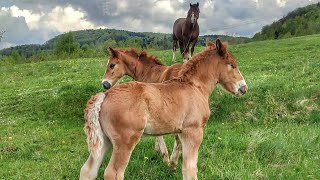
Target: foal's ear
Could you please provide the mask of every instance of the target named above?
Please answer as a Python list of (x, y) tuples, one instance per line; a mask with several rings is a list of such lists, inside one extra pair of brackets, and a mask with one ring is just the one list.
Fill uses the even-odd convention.
[(219, 40), (221, 39), (217, 39), (216, 41), (216, 45), (217, 51), (219, 55), (224, 56), (226, 53), (226, 48), (224, 44), (223, 46), (223, 43)]
[(199, 3), (197, 1), (197, 7), (199, 7)]
[(211, 47), (215, 47), (215, 43), (209, 40), (211, 39), (207, 38), (206, 41), (206, 47), (213, 46)]
[(116, 50), (110, 47), (108, 47), (110, 57), (111, 56), (112, 57), (116, 57), (118, 53)]
[(190, 2), (190, 7), (192, 7), (192, 4)]

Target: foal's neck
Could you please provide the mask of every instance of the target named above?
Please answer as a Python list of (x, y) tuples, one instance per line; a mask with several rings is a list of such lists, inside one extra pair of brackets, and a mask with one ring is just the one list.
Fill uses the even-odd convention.
[(217, 67), (218, 67), (218, 61), (214, 56), (216, 55), (212, 54), (202, 59), (201, 58), (196, 66), (194, 67), (188, 72), (184, 75), (188, 78), (185, 80), (190, 82), (201, 91), (204, 96), (209, 98), (209, 97), (211, 93), (214, 89), (216, 84), (218, 83), (219, 71)]
[[(156, 63), (151, 59), (150, 59), (139, 60), (139, 58), (126, 55), (127, 57), (124, 58), (124, 59), (126, 66), (126, 75), (127, 75), (131, 76), (134, 80), (142, 82), (162, 82), (161, 77), (167, 66), (161, 65)], [(143, 58), (147, 58), (149, 57), (145, 57)]]
[(154, 82), (154, 83), (158, 82), (162, 82), (162, 75), (165, 70), (167, 67), (168, 66), (161, 65), (154, 63), (150, 64), (148, 63), (144, 63), (140, 62), (137, 67), (135, 80), (137, 81), (144, 82)]
[(136, 62), (138, 59), (126, 54), (123, 54), (123, 58), (122, 60), (125, 65), (125, 73), (126, 71), (125, 75), (132, 76), (130, 77), (135, 78), (135, 70), (136, 72), (135, 68)]

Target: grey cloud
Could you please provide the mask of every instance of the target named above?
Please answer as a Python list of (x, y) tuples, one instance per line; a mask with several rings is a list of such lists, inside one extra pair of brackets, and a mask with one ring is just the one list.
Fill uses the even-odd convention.
[[(21, 9), (31, 10), (35, 12), (49, 12), (57, 6), (65, 7), (70, 6), (76, 9), (80, 9), (86, 13), (86, 19), (97, 26), (105, 26), (109, 28), (121, 29), (144, 32), (149, 31), (155, 31), (171, 33), (173, 22), (180, 17), (185, 17), (189, 7), (189, 3), (195, 3), (198, 1), (192, 1), (170, 0), (170, 7), (156, 8), (156, 3), (164, 3), (160, 0), (137, 0), (133, 1), (125, 0), (117, 1), (119, 0), (67, 0), (54, 0), (50, 1), (36, 0), (9, 0), (0, 2), (0, 7), (8, 7), (15, 5)], [(319, 2), (319, 0), (289, 0), (283, 7), (279, 7), (276, 0), (258, 0), (257, 3), (253, 0), (199, 0), (200, 8), (200, 17), (199, 22), (201, 31), (200, 34), (211, 34), (227, 32), (231, 34), (235, 33), (245, 36), (252, 36), (256, 32), (261, 30), (262, 26), (269, 24), (278, 19), (298, 7), (304, 6), (311, 3)], [(34, 32), (28, 29), (21, 19), (16, 22), (22, 26), (23, 31), (15, 28), (13, 30), (17, 36), (6, 34), (8, 43), (43, 43), (48, 36), (58, 34), (54, 31), (49, 29), (43, 29), (40, 31), (47, 31), (46, 33), (38, 31)], [(24, 37), (31, 35), (34, 36), (27, 41)], [(127, 8), (123, 8), (124, 4), (126, 4)], [(29, 35), (17, 35), (25, 33)], [(169, 9), (172, 8), (173, 12)], [(21, 38), (19, 42), (18, 38)]]
[(27, 25), (24, 17), (11, 17), (9, 13), (3, 13), (5, 12), (0, 13), (0, 30), (5, 30), (4, 39), (1, 40), (0, 45), (0, 49), (12, 46), (24, 44), (28, 44), (43, 43), (49, 39), (50, 38), (58, 34), (58, 32), (47, 29), (32, 30), (31, 31)]

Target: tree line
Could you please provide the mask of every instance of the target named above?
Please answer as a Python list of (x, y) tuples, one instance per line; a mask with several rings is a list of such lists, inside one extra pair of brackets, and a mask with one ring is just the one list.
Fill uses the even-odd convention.
[(320, 3), (316, 3), (318, 4), (314, 4), (299, 8), (293, 11), (288, 13), (286, 16), (275, 22), (262, 28), (261, 32), (257, 33), (253, 36), (253, 40), (260, 40), (275, 39), (288, 38), (292, 37), (308, 35), (320, 33)]
[[(131, 47), (143, 49), (165, 50), (172, 48), (172, 35), (170, 34), (145, 32), (133, 32), (121, 30), (109, 29), (99, 29), (95, 30), (89, 29), (91, 30), (83, 30), (70, 32), (59, 35), (48, 41), (42, 45), (36, 44), (18, 46), (5, 49), (0, 51), (2, 58), (11, 58), (12, 61), (27, 60), (33, 61), (34, 60), (59, 59), (69, 58), (90, 57), (97, 57), (106, 56), (106, 47), (113, 47), (126, 48)], [(198, 45), (204, 47), (206, 38), (214, 39), (219, 38), (229, 41), (229, 43), (240, 43), (247, 42), (250, 38), (213, 35), (199, 36)]]

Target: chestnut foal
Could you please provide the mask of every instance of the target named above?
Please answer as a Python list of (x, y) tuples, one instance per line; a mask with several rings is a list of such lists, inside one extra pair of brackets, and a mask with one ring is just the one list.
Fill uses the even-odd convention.
[(197, 171), (198, 151), (203, 138), (203, 130), (210, 116), (209, 101), (209, 97), (218, 82), (225, 89), (234, 95), (240, 96), (246, 93), (248, 88), (244, 79), (240, 72), (234, 57), (218, 39), (215, 44), (210, 42), (208, 47), (200, 53), (196, 55), (184, 65), (179, 73), (179, 77), (162, 83), (152, 83), (130, 82), (118, 85), (103, 93), (99, 93), (91, 98), (88, 102), (85, 113), (85, 130), (87, 134), (87, 140), (90, 154), (86, 162), (81, 169), (80, 175), (80, 179), (95, 179), (106, 151), (112, 146), (113, 148), (111, 158), (104, 174), (104, 179), (115, 179), (120, 180), (124, 178), (124, 173), (130, 159), (131, 153), (143, 134), (151, 135), (178, 134), (182, 144), (183, 168), (182, 166), (183, 179), (193, 180), (197, 178)]
[[(132, 77), (136, 81), (152, 83), (158, 83), (166, 81), (178, 76), (178, 72), (179, 72), (183, 64), (175, 64), (171, 66), (165, 66), (159, 59), (154, 56), (149, 56), (144, 50), (142, 53), (138, 53), (135, 49), (128, 50), (122, 49), (114, 49), (110, 47), (109, 48), (110, 57), (108, 61), (107, 66), (102, 82), (104, 88), (108, 89), (116, 84), (119, 79), (125, 75)], [(174, 170), (176, 169), (178, 162), (181, 147), (181, 143), (178, 136), (176, 134), (174, 146), (170, 160), (166, 145), (163, 136), (157, 136), (155, 144), (155, 150), (161, 154), (165, 163)]]

